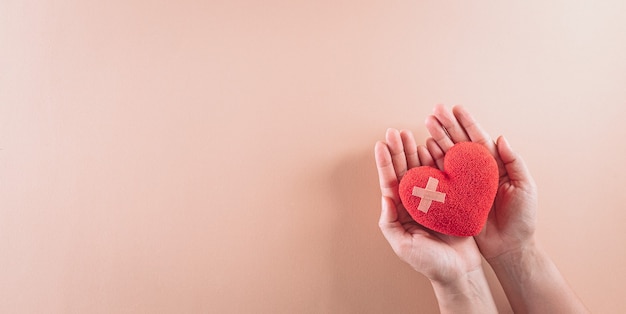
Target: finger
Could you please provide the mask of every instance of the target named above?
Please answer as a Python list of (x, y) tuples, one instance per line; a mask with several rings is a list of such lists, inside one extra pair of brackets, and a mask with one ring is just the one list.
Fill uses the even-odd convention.
[(486, 131), (484, 131), (477, 121), (473, 117), (464, 107), (460, 106), (455, 106), (453, 109), (453, 113), (469, 137), (472, 142), (480, 143), (485, 146), (494, 157), (497, 161), (500, 175), (502, 175), (505, 170), (501, 160), (500, 159), (495, 143)]
[(398, 191), (398, 180), (394, 169), (390, 152), (387, 145), (380, 141), (375, 144), (375, 157), (379, 179), (380, 189), (383, 197), (391, 198), (397, 205), (400, 201)]
[(436, 165), (434, 159), (428, 150), (425, 146), (420, 145), (417, 149), (418, 154), (420, 162), (424, 166), (436, 167)]
[(417, 152), (417, 146), (413, 135), (411, 131), (407, 130), (401, 130), (400, 134), (402, 141), (406, 158), (407, 165), (407, 169), (409, 169), (420, 166), (419, 158)]
[(433, 138), (429, 138), (426, 142), (426, 146), (430, 154), (434, 160), (436, 165), (438, 169), (443, 170), (444, 158), (445, 153), (435, 140)]
[(445, 130), (452, 141), (454, 143), (462, 142), (466, 141), (470, 141), (469, 136), (465, 132), (456, 118), (450, 110), (443, 105), (437, 105), (434, 109), (434, 115), (439, 122)]
[(489, 134), (485, 132), (471, 114), (464, 107), (460, 106), (455, 106), (453, 109), (453, 113), (456, 118), (467, 134), (472, 142), (480, 143), (486, 146), (490, 145), (493, 147), (494, 145)]
[(396, 254), (401, 255), (403, 244), (410, 240), (410, 238), (402, 224), (398, 219), (398, 212), (395, 203), (390, 199), (386, 197), (382, 197), (382, 204), (381, 215), (379, 221), (379, 226), (384, 236), (390, 244)]
[(431, 136), (438, 144), (444, 152), (450, 149), (455, 143), (451, 140), (443, 126), (440, 123), (435, 116), (431, 115), (426, 118), (425, 123), (427, 129)]
[(403, 143), (399, 131), (395, 129), (387, 129), (386, 137), (387, 145), (389, 149), (391, 156), (393, 166), (397, 179), (400, 180), (407, 170), (407, 159), (405, 154), (404, 149)]
[(497, 147), (501, 158), (507, 173), (509, 179), (514, 186), (530, 185), (533, 184), (533, 180), (527, 167), (525, 163), (519, 155), (512, 150), (508, 141), (503, 137), (505, 136), (500, 136), (497, 140)]

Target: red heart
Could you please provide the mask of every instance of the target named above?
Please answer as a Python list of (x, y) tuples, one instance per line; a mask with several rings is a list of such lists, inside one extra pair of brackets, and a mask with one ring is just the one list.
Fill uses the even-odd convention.
[(486, 221), (498, 188), (499, 179), (497, 163), (488, 150), (482, 145), (470, 142), (463, 142), (455, 145), (447, 152), (444, 158), (444, 172), (429, 166), (423, 166), (410, 169), (401, 180), (399, 187), (399, 192), (403, 205), (414, 220), (425, 227), (444, 234), (459, 236), (474, 236), (480, 232)]

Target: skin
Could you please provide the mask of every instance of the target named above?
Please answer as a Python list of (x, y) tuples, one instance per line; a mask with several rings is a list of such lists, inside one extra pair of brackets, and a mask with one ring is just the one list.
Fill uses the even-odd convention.
[[(495, 272), (515, 313), (588, 313), (588, 311), (566, 282), (550, 258), (537, 244), (535, 238), (537, 203), (537, 187), (521, 157), (513, 151), (505, 137), (500, 137), (494, 142), (467, 110), (459, 106), (450, 110), (439, 104), (425, 122), (431, 137), (426, 140), (426, 146), (416, 146), (410, 131), (387, 130), (386, 142), (377, 142), (375, 152), (383, 200), (382, 212), (379, 225), (384, 235), (398, 256), (431, 281), (442, 312), (469, 312), (484, 313), (497, 312), (480, 266), (480, 255), (484, 256)], [(459, 238), (442, 235), (424, 228), (411, 219), (400, 203), (397, 188), (399, 181), (408, 169), (422, 165), (435, 166), (442, 170), (445, 153), (457, 142), (470, 141), (482, 144), (490, 151), (498, 163), (500, 179), (498, 192), (484, 229), (475, 238)]]

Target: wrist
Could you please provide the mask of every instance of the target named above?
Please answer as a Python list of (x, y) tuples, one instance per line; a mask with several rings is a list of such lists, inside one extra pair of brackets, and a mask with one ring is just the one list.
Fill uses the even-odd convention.
[[(533, 286), (533, 282), (537, 281), (537, 276), (545, 276), (548, 274), (547, 270), (549, 267), (549, 260), (543, 252), (534, 241), (529, 241), (523, 245), (510, 249), (505, 252), (487, 260), (504, 289), (508, 299), (514, 309), (526, 309), (520, 305), (524, 303), (519, 300), (530, 299), (526, 287)], [(528, 312), (524, 310), (521, 312)]]
[(441, 295), (465, 295), (470, 294), (474, 291), (474, 287), (483, 282), (484, 274), (482, 267), (476, 269), (468, 272), (452, 280), (448, 280), (444, 281), (440, 280), (430, 280), (431, 283), (436, 293), (441, 293)]
[(470, 271), (454, 280), (446, 281), (431, 280), (432, 285), (440, 307), (441, 313), (458, 313), (460, 309), (464, 313), (484, 313), (497, 312), (493, 298), (483, 271), (482, 267), (478, 267), (477, 269)]
[(588, 313), (585, 307), (568, 285), (546, 252), (532, 241), (526, 245), (515, 248), (488, 260), (504, 290), (514, 312), (527, 313)]
[(518, 264), (520, 260), (523, 260), (530, 256), (537, 256), (540, 252), (540, 250), (536, 243), (535, 239), (532, 238), (517, 245), (513, 246), (506, 250), (492, 257), (486, 258), (486, 261), (493, 267), (497, 265), (507, 265)]

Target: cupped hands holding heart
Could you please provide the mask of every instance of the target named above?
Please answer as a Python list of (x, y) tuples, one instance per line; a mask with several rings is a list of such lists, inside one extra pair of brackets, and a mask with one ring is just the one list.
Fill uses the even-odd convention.
[(415, 269), (430, 279), (441, 313), (498, 313), (482, 267), (481, 255), (486, 259), (496, 275), (514, 312), (525, 313), (590, 313), (565, 280), (547, 254), (534, 241), (537, 205), (537, 189), (521, 157), (512, 151), (507, 141), (500, 136), (495, 143), (463, 107), (455, 107), (450, 110), (439, 104), (425, 122), (430, 135), (425, 146), (417, 146), (410, 131), (388, 129), (385, 142), (378, 142), (374, 148), (382, 195), (382, 208), (379, 225), (383, 234), (397, 255)]
[(524, 245), (533, 238), (537, 201), (535, 185), (521, 158), (512, 151), (507, 141), (500, 136), (495, 143), (463, 107), (456, 106), (451, 110), (439, 104), (425, 122), (431, 136), (424, 145), (417, 146), (411, 131), (388, 129), (385, 142), (376, 143), (375, 154), (382, 194), (382, 210), (379, 225), (384, 235), (398, 256), (434, 282), (449, 283), (481, 268), (481, 253), (487, 260)]

